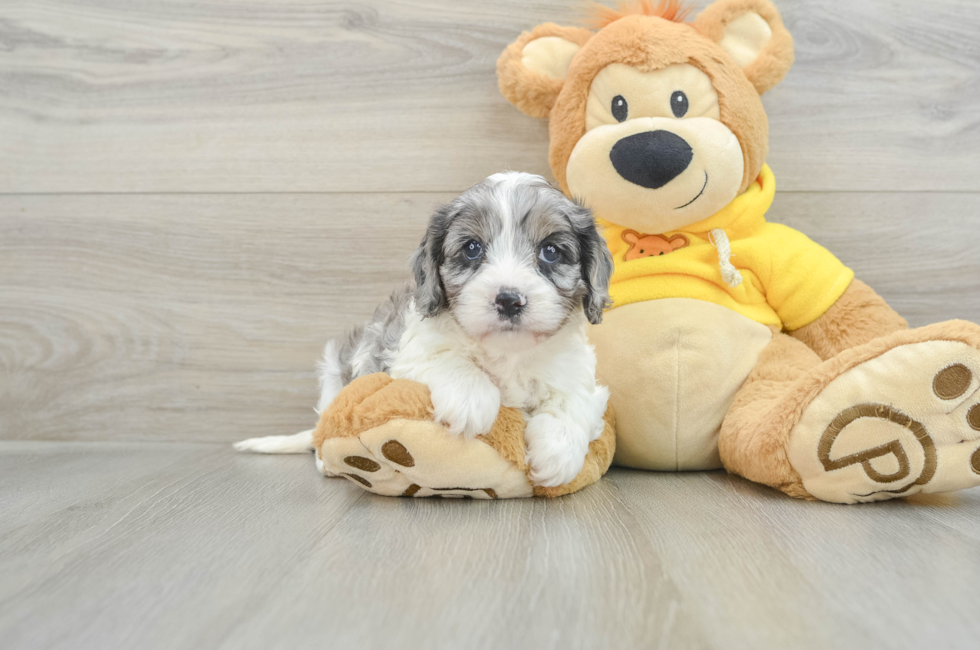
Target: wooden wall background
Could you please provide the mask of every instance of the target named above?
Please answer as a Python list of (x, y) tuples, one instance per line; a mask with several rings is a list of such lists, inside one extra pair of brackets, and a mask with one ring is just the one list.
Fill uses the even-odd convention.
[[(405, 263), (433, 206), (491, 173), (509, 168), (548, 174), (546, 124), (523, 116), (497, 94), (495, 58), (521, 31), (544, 21), (575, 22), (578, 2), (502, 0), (201, 0), (195, 1), (9, 0), (0, 4), (0, 440), (219, 441), (298, 430), (313, 424), (313, 363), (324, 341), (367, 315), (382, 296), (406, 275)], [(834, 251), (917, 325), (953, 317), (980, 320), (980, 7), (976, 0), (861, 0), (783, 0), (778, 4), (797, 43), (797, 65), (784, 83), (765, 97), (772, 125), (770, 162), (780, 185), (772, 219), (798, 227)]]

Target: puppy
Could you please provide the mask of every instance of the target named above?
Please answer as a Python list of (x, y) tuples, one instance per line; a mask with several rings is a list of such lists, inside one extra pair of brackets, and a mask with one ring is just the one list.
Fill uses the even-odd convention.
[[(594, 352), (586, 337), (587, 323), (598, 324), (609, 301), (608, 285), (612, 269), (612, 259), (589, 210), (571, 201), (539, 176), (521, 173), (502, 173), (491, 176), (436, 212), (411, 262), (415, 280), (379, 306), (369, 323), (350, 332), (342, 342), (328, 342), (319, 370), (321, 394), (316, 411), (323, 412), (345, 385), (360, 376), (378, 372), (423, 383), (430, 389), (435, 418), (455, 434), (473, 438), (490, 430), (502, 405), (523, 411), (526, 422), (527, 459), (534, 484), (551, 487), (569, 483), (581, 470), (590, 442), (601, 435), (609, 390), (596, 384)], [(311, 449), (312, 430), (291, 436), (256, 438), (235, 444), (237, 449), (269, 453), (289, 453)]]

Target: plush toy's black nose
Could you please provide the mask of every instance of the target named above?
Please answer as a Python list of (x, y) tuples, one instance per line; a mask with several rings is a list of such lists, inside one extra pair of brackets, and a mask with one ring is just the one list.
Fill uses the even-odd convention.
[(687, 169), (693, 158), (693, 150), (685, 140), (676, 134), (662, 130), (639, 133), (622, 139), (614, 145), (610, 153), (610, 157), (615, 169), (625, 180), (649, 189), (659, 189), (667, 184)]
[(519, 294), (515, 292), (505, 291), (501, 291), (496, 297), (495, 302), (498, 313), (502, 316), (509, 318), (513, 318), (521, 314), (526, 304), (526, 300)]

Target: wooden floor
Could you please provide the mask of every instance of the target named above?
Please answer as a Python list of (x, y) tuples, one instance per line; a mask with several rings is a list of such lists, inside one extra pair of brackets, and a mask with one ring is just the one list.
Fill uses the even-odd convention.
[[(442, 502), (372, 497), (349, 483), (319, 478), (310, 458), (235, 456), (227, 443), (244, 437), (297, 431), (313, 424), (313, 363), (324, 341), (360, 319), (406, 274), (406, 261), (433, 206), (493, 172), (508, 168), (547, 173), (547, 125), (518, 114), (496, 91), (494, 59), (516, 35), (542, 21), (575, 22), (576, 3), (563, 0), (195, 0), (17, 0), (0, 3), (0, 648), (655, 648), (977, 648), (980, 629), (980, 491), (858, 507), (802, 503), (722, 473), (659, 474), (614, 470), (596, 486), (556, 502)], [(980, 4), (973, 0), (776, 0), (797, 43), (797, 63), (786, 82), (765, 97), (772, 127), (770, 158), (780, 189), (770, 218), (802, 230), (830, 248), (916, 325), (957, 317), (980, 322)]]
[(862, 508), (799, 502), (720, 472), (676, 475), (615, 470), (597, 485), (566, 499), (487, 502), (392, 499), (369, 495), (347, 481), (322, 479), (308, 457), (261, 457), (230, 454), (225, 445), (178, 443), (52, 443), (11, 441), (0, 446), (0, 604), (0, 646), (7, 648), (473, 648), (976, 648), (980, 543), (980, 491)]

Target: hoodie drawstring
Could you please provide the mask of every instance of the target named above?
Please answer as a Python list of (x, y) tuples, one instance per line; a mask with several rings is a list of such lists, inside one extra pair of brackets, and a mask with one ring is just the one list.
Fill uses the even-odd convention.
[(731, 262), (731, 246), (729, 238), (723, 229), (717, 228), (710, 231), (709, 240), (712, 245), (716, 247), (719, 257), (719, 263), (721, 274), (725, 282), (733, 288), (738, 287), (743, 281), (743, 276), (735, 267)]

